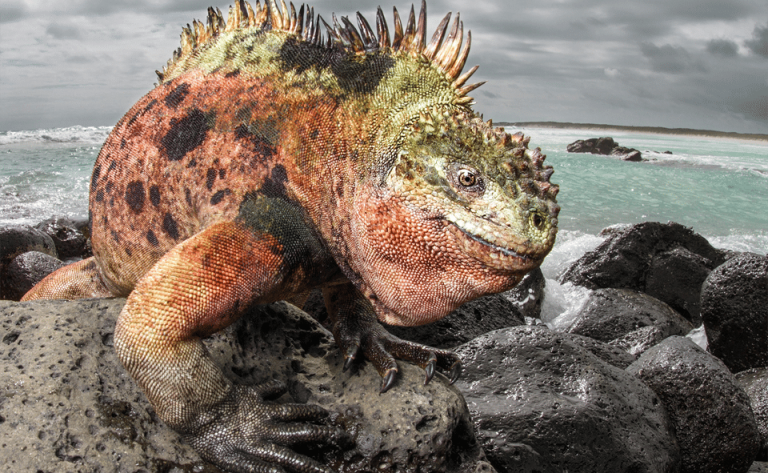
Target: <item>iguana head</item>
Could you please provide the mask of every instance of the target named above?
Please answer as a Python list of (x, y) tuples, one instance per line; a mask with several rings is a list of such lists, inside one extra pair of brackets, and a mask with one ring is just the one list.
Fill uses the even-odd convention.
[(361, 269), (366, 288), (383, 321), (395, 325), (418, 325), (438, 319), (465, 302), (485, 294), (504, 291), (516, 285), (526, 273), (539, 266), (554, 245), (559, 208), (555, 198), (560, 188), (548, 181), (554, 169), (543, 165), (544, 156), (538, 148), (532, 150), (527, 147), (529, 139), (520, 134), (511, 135), (468, 112), (445, 109), (424, 111), (404, 128), (405, 137), (397, 152), (397, 158), (381, 184), (369, 188), (356, 203), (353, 231), (365, 265)]
[[(528, 149), (529, 139), (520, 134), (511, 135), (480, 118), (470, 107), (473, 100), (466, 94), (482, 84), (464, 85), (477, 67), (462, 74), (472, 36), (462, 45), (462, 26), (457, 17), (447, 36), (448, 14), (427, 45), (425, 39), (425, 8), (424, 3), (417, 26), (412, 11), (404, 34), (399, 31), (399, 19), (395, 13), (396, 34), (390, 52), (398, 60), (381, 79), (376, 96), (389, 110), (377, 147), (381, 152), (355, 202), (352, 229), (363, 289), (377, 308), (381, 320), (395, 325), (417, 325), (436, 320), (470, 299), (512, 288), (529, 271), (539, 266), (554, 244), (559, 208), (555, 199), (559, 188), (548, 181), (554, 170), (543, 163), (545, 157), (538, 148)], [(343, 30), (336, 29), (338, 37), (355, 35), (350, 24)], [(377, 29), (388, 43), (387, 25), (379, 20)]]

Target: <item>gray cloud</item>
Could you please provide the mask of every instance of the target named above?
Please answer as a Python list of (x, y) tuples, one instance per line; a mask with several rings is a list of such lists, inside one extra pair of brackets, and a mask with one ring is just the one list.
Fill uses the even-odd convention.
[(707, 52), (716, 56), (733, 57), (738, 55), (738, 45), (734, 42), (730, 40), (724, 39), (713, 39), (708, 42), (706, 48)]
[(652, 68), (655, 72), (671, 73), (676, 74), (688, 71), (694, 71), (705, 72), (706, 68), (700, 61), (693, 57), (682, 47), (666, 44), (660, 47), (650, 43), (642, 43), (640, 46), (642, 54), (649, 60)]
[[(754, 27), (756, 18), (768, 18), (768, 4), (763, 0), (653, 0), (641, 3), (604, 0), (542, 0), (533, 3), (520, 0), (490, 0), (469, 5), (465, 0), (428, 0), (429, 36), (447, 11), (460, 12), (466, 30), (473, 30), (473, 45), (467, 66), (481, 65), (472, 81), (490, 81), (472, 95), (478, 100), (475, 109), (495, 121), (522, 121), (545, 120), (720, 129), (727, 131), (768, 132), (764, 101), (768, 62), (739, 53), (739, 48), (759, 54), (766, 46), (767, 25)], [(2, 42), (0, 94), (8, 106), (0, 108), (0, 129), (39, 128), (57, 126), (114, 124), (139, 97), (149, 91), (156, 79), (153, 71), (162, 67), (179, 44), (180, 28), (194, 18), (203, 19), (210, 3), (224, 10), (234, 1), (208, 0), (62, 0), (56, 1), (0, 0), (0, 38)], [(377, 2), (356, 0), (315, 0), (314, 9), (330, 22), (331, 12), (352, 17), (359, 9), (373, 26)], [(392, 30), (392, 3), (381, 3), (389, 25)], [(396, 0), (401, 17), (407, 17), (411, 4)], [(711, 36), (702, 38), (701, 31), (712, 31)]]
[(756, 26), (753, 32), (753, 39), (745, 41), (745, 45), (754, 53), (768, 58), (768, 24), (765, 26)]
[(45, 33), (56, 39), (81, 39), (82, 35), (80, 30), (76, 27), (72, 25), (57, 23), (51, 23), (46, 29)]

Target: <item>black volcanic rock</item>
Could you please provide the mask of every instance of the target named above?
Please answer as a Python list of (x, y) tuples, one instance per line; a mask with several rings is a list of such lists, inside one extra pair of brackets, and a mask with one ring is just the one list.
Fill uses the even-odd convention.
[(587, 253), (569, 267), (559, 278), (560, 283), (570, 282), (590, 289), (607, 288), (624, 288), (644, 292), (666, 303), (695, 324), (700, 323), (699, 299), (702, 284), (711, 270), (723, 263), (729, 255), (725, 252), (714, 248), (705, 239), (688, 228), (676, 223), (646, 222), (625, 227), (605, 229), (608, 238), (595, 249)]
[(701, 299), (701, 314), (709, 343), (709, 351), (721, 360), (735, 373), (751, 368), (768, 367), (768, 256), (746, 253), (729, 260), (712, 271), (702, 286)]
[(746, 473), (755, 459), (761, 446), (761, 440), (748, 395), (721, 361), (703, 350), (687, 337), (672, 336), (646, 351), (626, 371), (635, 375), (649, 386), (659, 397), (672, 423), (682, 456), (681, 473)]
[(578, 140), (567, 145), (566, 151), (570, 153), (587, 153), (617, 157), (627, 161), (643, 161), (641, 152), (633, 148), (629, 148), (620, 146), (610, 137), (602, 137), (598, 138), (592, 138), (584, 140)]
[(641, 473), (678, 471), (680, 456), (667, 416), (657, 396), (642, 382), (622, 369), (605, 362), (583, 347), (577, 336), (553, 331), (541, 326), (520, 326), (489, 332), (456, 349), (464, 364), (464, 374), (456, 384), (466, 398), (479, 440), (489, 460), (500, 473), (569, 472), (630, 472)]

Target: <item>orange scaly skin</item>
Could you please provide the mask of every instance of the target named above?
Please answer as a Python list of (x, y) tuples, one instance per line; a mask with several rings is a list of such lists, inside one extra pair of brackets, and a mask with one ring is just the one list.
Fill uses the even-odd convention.
[(540, 150), (529, 150), (527, 138), (495, 129), (475, 115), (466, 94), (478, 86), (464, 84), (474, 70), (461, 74), (470, 47), (458, 17), (449, 30), (447, 15), (430, 42), (426, 44), (424, 3), (417, 23), (413, 9), (404, 31), (396, 10), (393, 38), (379, 9), (376, 35), (361, 16), (359, 31), (344, 17), (323, 40), (313, 9), (290, 14), (272, 1), (264, 7), (239, 2), (227, 19), (210, 9), (208, 27), (197, 22), (183, 30), (182, 47), (159, 76), (162, 83), (138, 102), (115, 127), (96, 160), (89, 194), (94, 257), (58, 270), (32, 289), (23, 299), (128, 296), (114, 335), (118, 357), (145, 392), (161, 419), (183, 434), (204, 458), (230, 471), (269, 471), (274, 466), (302, 472), (329, 472), (328, 468), (283, 446), (304, 441), (337, 441), (346, 435), (337, 428), (316, 424), (326, 413), (318, 406), (265, 404), (261, 397), (280, 390), (272, 383), (253, 387), (233, 386), (212, 362), (199, 340), (233, 323), (249, 305), (289, 299), (319, 286), (323, 289), (335, 337), (348, 366), (361, 350), (383, 377), (382, 392), (392, 387), (400, 358), (421, 365), (430, 381), (437, 368), (456, 379), (461, 364), (454, 354), (396, 339), (377, 324), (418, 325), (439, 319), (469, 299), (512, 288), (529, 271), (539, 265), (554, 243), (557, 226), (556, 191)]

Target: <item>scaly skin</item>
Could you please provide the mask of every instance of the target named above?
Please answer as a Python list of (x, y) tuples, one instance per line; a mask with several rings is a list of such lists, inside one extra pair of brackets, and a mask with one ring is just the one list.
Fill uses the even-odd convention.
[(384, 331), (375, 319), (398, 325), (419, 325), (439, 319), (469, 299), (510, 289), (552, 249), (557, 227), (556, 186), (549, 183), (551, 172), (539, 150), (527, 149), (528, 139), (493, 128), (473, 113), (467, 93), (479, 85), (464, 85), (475, 69), (460, 75), (470, 46), (458, 17), (446, 35), (448, 15), (429, 44), (425, 40), (425, 5), (417, 23), (412, 8), (404, 33), (396, 10), (393, 40), (379, 10), (376, 35), (363, 19), (358, 32), (345, 18), (323, 39), (313, 13), (290, 14), (272, 2), (255, 10), (241, 1), (230, 13), (228, 22), (211, 9), (207, 28), (196, 22), (182, 33), (182, 47), (159, 76), (162, 83), (133, 106), (108, 137), (95, 164), (90, 191), (93, 258), (59, 270), (30, 291), (24, 299), (129, 296), (115, 330), (115, 347), (122, 362), (144, 391), (162, 420), (184, 435), (203, 457), (231, 471), (270, 471), (275, 466), (302, 472), (330, 471), (324, 466), (286, 447), (301, 441), (339, 441), (345, 434), (336, 428), (317, 424), (325, 412), (316, 406), (266, 404), (262, 397), (281, 392), (273, 383), (255, 387), (233, 386), (212, 362), (199, 340), (233, 323), (249, 305), (291, 298), (321, 286), (333, 321), (333, 332), (348, 366), (361, 350), (383, 377), (382, 392), (394, 383), (398, 358), (420, 364), (430, 380), (437, 369), (458, 377), (460, 363), (454, 354), (400, 340)]

